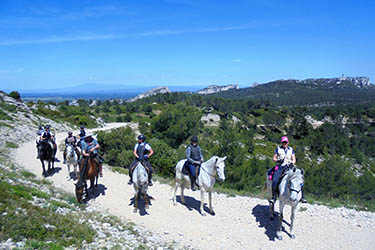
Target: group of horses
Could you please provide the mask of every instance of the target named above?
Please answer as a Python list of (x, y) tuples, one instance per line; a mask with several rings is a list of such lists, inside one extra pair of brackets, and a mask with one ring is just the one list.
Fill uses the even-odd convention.
[[(302, 169), (294, 167), (288, 169), (285, 173), (278, 186), (279, 194), (279, 225), (277, 231), (277, 239), (282, 240), (281, 234), (283, 219), (283, 210), (285, 205), (291, 205), (290, 232), (290, 237), (295, 238), (293, 231), (294, 220), (297, 206), (302, 196), (302, 188), (304, 181), (304, 173)], [(85, 193), (89, 196), (86, 180), (90, 180), (90, 188), (94, 194), (94, 189), (98, 184), (98, 163), (92, 155), (81, 160), (79, 166), (79, 171), (77, 170), (78, 166), (78, 157), (73, 146), (67, 146), (67, 164), (70, 175), (70, 167), (73, 167), (74, 173), (78, 178), (75, 191), (78, 202), (82, 202)], [(215, 215), (212, 205), (212, 196), (213, 188), (217, 178), (223, 182), (225, 178), (224, 170), (226, 157), (213, 156), (207, 161), (201, 164), (199, 173), (197, 177), (196, 183), (201, 193), (200, 206), (200, 212), (202, 216), (206, 216), (204, 209), (204, 195), (207, 191), (209, 200), (209, 214)], [(133, 200), (135, 213), (139, 212), (139, 202), (142, 197), (145, 202), (145, 209), (149, 209), (150, 201), (152, 197), (147, 194), (148, 186), (148, 173), (142, 162), (138, 162), (133, 172), (132, 178), (133, 178), (134, 195)], [(179, 186), (181, 190), (180, 200), (182, 204), (186, 205), (184, 194), (184, 189), (190, 187), (190, 177), (182, 172), (186, 159), (178, 161), (176, 167), (173, 200), (173, 204), (177, 206), (176, 193)], [(42, 163), (43, 171), (43, 175), (46, 177), (44, 160), (48, 162), (48, 170), (54, 167), (54, 161), (53, 146), (51, 142), (45, 141), (41, 143), (41, 150), (40, 159)], [(274, 210), (275, 204), (272, 202), (269, 203), (271, 220), (276, 214)], [(272, 186), (272, 181), (267, 176), (266, 180), (267, 190), (270, 195)]]

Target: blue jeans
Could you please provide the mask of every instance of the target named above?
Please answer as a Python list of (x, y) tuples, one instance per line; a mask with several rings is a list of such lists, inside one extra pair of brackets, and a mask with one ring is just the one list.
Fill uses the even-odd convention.
[(289, 166), (287, 165), (283, 165), (285, 166), (279, 166), (278, 170), (274, 172), (272, 182), (272, 191), (274, 192), (276, 191), (280, 176), (283, 172), (283, 170), (287, 167)]
[(188, 168), (190, 174), (192, 175), (190, 176), (196, 177), (196, 166), (190, 163), (187, 165), (187, 169)]

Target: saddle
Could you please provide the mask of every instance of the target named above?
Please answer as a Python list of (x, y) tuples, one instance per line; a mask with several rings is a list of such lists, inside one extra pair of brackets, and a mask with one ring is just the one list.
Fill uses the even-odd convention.
[[(186, 175), (190, 176), (190, 174), (188, 168), (187, 169), (188, 164), (188, 160), (186, 160), (183, 166), (182, 171), (183, 174)], [(195, 168), (196, 176), (197, 178), (200, 172), (200, 165), (196, 165), (196, 170)]]
[(149, 176), (150, 172), (149, 174), (149, 169), (146, 165), (147, 163), (145, 161), (141, 160), (142, 161), (138, 161), (137, 163), (130, 167), (129, 171), (132, 173), (137, 165), (138, 165), (138, 162), (140, 162), (142, 166), (143, 166)]

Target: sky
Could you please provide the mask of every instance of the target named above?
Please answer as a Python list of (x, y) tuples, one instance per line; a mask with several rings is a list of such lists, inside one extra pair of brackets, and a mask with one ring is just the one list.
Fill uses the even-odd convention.
[(0, 89), (25, 90), (45, 90), (91, 83), (107, 85), (120, 84), (126, 86), (197, 86), (239, 84), (241, 88), (251, 86), (254, 82), (263, 83), (279, 79), (297, 79), (346, 76), (368, 76), (373, 84), (375, 80), (375, 1), (347, 0), (343, 1), (325, 0), (306, 1), (302, 0), (233, 0), (229, 1), (191, 0), (104, 0), (63, 0), (59, 1), (25, 0), (0, 0)]

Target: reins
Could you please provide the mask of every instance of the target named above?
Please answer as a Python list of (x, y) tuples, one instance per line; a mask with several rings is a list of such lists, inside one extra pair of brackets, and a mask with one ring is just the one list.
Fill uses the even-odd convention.
[[(202, 165), (201, 164), (201, 169), (205, 172), (210, 176), (214, 178), (216, 178), (216, 172), (217, 172), (216, 170), (214, 175), (210, 173), (202, 167), (204, 166)], [(214, 165), (215, 168), (217, 160), (217, 158)]]

